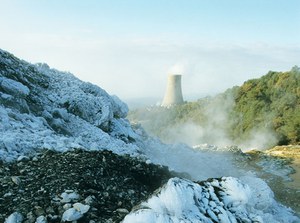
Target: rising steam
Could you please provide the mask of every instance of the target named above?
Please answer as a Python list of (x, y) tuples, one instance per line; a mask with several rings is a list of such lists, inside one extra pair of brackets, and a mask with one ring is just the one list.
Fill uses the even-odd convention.
[(185, 73), (186, 67), (187, 66), (183, 63), (177, 63), (170, 67), (167, 73), (170, 74), (181, 74), (181, 75)]
[[(162, 128), (158, 134), (164, 143), (184, 143), (192, 147), (193, 146), (201, 144), (206, 144), (215, 145), (220, 147), (231, 146), (237, 146), (244, 151), (252, 149), (265, 149), (276, 145), (277, 139), (274, 131), (266, 127), (257, 127), (251, 131), (247, 138), (233, 140), (230, 136), (228, 130), (234, 121), (235, 118), (230, 117), (230, 113), (235, 105), (234, 98), (231, 94), (226, 97), (217, 97), (209, 102), (209, 104), (205, 105), (203, 109), (203, 113), (205, 116), (205, 121), (199, 123), (194, 120), (187, 113), (187, 117), (184, 121), (170, 120), (165, 120), (169, 118), (165, 113), (157, 112), (156, 111), (153, 117), (144, 117), (147, 121), (143, 122), (143, 126), (149, 133), (157, 131), (157, 129)], [(171, 122), (171, 126), (166, 126), (170, 124)]]

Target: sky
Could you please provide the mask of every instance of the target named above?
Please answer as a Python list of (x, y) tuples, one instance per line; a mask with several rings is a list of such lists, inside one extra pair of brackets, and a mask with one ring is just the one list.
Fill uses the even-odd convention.
[(0, 0), (1, 9), (0, 20), (0, 48), (8, 51), (20, 58), (33, 63), (43, 62), (56, 69), (70, 72), (81, 79), (95, 84), (126, 101), (141, 98), (155, 98), (156, 102), (163, 100), (168, 74), (175, 73), (182, 73), (182, 89), (185, 100), (193, 100), (205, 96), (219, 93), (235, 85), (240, 85), (246, 80), (259, 77), (270, 71), (287, 71), (296, 65), (300, 66), (300, 0), (133, 0)]

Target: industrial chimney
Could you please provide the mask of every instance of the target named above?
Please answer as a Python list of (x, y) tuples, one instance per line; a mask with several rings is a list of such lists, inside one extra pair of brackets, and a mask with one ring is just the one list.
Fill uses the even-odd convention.
[(162, 105), (164, 107), (169, 107), (173, 105), (181, 104), (184, 102), (183, 99), (181, 87), (181, 75), (177, 74), (173, 75), (169, 75), (168, 78), (167, 86), (166, 91)]

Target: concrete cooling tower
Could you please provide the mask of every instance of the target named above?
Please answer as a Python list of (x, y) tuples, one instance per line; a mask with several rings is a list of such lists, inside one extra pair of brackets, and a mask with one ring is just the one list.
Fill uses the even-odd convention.
[(166, 92), (163, 101), (162, 106), (165, 107), (169, 107), (173, 105), (182, 104), (184, 103), (183, 99), (181, 87), (181, 75), (175, 74), (177, 75), (169, 75), (168, 78)]

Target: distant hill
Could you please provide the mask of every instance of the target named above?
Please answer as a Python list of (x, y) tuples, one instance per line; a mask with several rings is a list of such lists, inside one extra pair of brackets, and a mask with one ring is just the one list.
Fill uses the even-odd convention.
[(239, 88), (233, 89), (235, 104), (232, 114), (241, 116), (234, 124), (232, 133), (233, 137), (241, 137), (248, 133), (252, 129), (257, 127), (262, 128), (269, 128), (275, 131), (278, 138), (278, 144), (294, 144), (300, 142), (300, 71), (299, 67), (294, 67), (291, 71), (285, 72), (270, 72), (266, 75), (260, 78), (247, 81)]
[(193, 145), (198, 143), (225, 144), (231, 144), (242, 145), (248, 147), (259, 145), (262, 147), (269, 147), (275, 145), (298, 144), (300, 141), (300, 68), (296, 66), (289, 71), (285, 72), (277, 72), (271, 71), (260, 78), (246, 81), (242, 86), (236, 86), (214, 97), (208, 97), (200, 99), (195, 102), (189, 102), (179, 106), (175, 106), (169, 109), (158, 107), (154, 107), (134, 110), (130, 112), (129, 117), (132, 121), (140, 122), (149, 133), (158, 136), (167, 142), (184, 142)]

